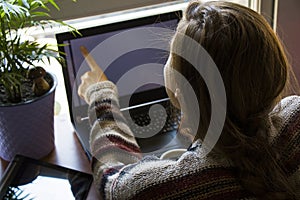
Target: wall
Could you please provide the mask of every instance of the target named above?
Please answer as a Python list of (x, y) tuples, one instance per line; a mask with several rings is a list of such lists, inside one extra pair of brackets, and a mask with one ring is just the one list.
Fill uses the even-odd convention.
[(290, 60), (297, 77), (299, 84), (300, 82), (300, 11), (299, 13), (300, 7), (300, 1), (298, 0), (279, 0), (278, 9), (277, 31), (284, 43), (290, 56)]
[(52, 7), (51, 11), (51, 15), (56, 19), (64, 19), (62, 20), (72, 19), (89, 16), (107, 13), (115, 11), (118, 11), (126, 9), (139, 7), (151, 5), (160, 3), (176, 1), (177, 0), (77, 0), (74, 2), (71, 0), (58, 0), (57, 3), (61, 9), (61, 11), (58, 11)]

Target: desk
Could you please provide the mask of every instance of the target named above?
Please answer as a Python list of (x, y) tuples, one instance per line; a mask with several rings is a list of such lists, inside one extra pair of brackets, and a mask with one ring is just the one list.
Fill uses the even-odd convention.
[[(41, 160), (58, 165), (88, 173), (91, 173), (90, 163), (82, 147), (81, 146), (72, 126), (69, 118), (67, 114), (54, 117), (55, 135), (55, 148), (50, 154), (43, 158)], [(95, 190), (94, 186), (92, 185), (88, 198), (88, 199), (92, 200), (99, 199)], [(1, 165), (0, 166), (0, 177), (2, 178), (4, 171), (8, 164), (8, 162), (0, 158)]]

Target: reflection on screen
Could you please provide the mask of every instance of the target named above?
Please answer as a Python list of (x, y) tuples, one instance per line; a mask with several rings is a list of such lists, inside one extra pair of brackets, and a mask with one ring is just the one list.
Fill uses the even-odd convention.
[[(19, 186), (19, 190), (20, 188), (23, 192), (21, 197), (26, 197), (25, 200), (27, 199), (50, 200), (73, 200), (75, 199), (72, 193), (70, 184), (68, 180), (59, 178), (43, 176), (38, 176), (34, 181), (25, 185)], [(28, 195), (27, 197), (25, 196)]]

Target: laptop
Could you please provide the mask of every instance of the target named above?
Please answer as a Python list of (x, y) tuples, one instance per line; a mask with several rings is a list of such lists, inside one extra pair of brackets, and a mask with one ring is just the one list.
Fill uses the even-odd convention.
[(177, 138), (177, 130), (181, 115), (180, 111), (172, 106), (166, 93), (164, 85), (163, 72), (163, 67), (167, 60), (169, 53), (170, 40), (176, 28), (181, 15), (181, 10), (176, 10), (165, 13), (155, 14), (149, 16), (117, 22), (79, 30), (81, 37), (70, 32), (57, 33), (56, 37), (58, 44), (65, 44), (59, 47), (61, 54), (65, 59), (65, 65), (63, 69), (64, 78), (68, 100), (71, 120), (77, 135), (88, 157), (91, 158), (89, 142), (89, 135), (91, 127), (87, 115), (88, 106), (77, 94), (77, 89), (80, 83), (80, 76), (90, 69), (80, 51), (80, 47), (83, 46), (87, 49), (96, 62), (101, 67), (108, 78), (117, 85), (119, 93), (120, 108), (128, 122), (144, 155), (160, 155), (166, 151), (178, 148), (187, 148), (187, 146)]

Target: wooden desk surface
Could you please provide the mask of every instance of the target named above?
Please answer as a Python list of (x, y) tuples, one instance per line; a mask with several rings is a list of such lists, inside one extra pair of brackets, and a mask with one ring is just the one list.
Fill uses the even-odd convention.
[[(66, 113), (65, 115), (54, 116), (55, 130), (55, 149), (48, 155), (41, 160), (58, 165), (88, 173), (91, 173), (90, 163), (75, 133), (69, 118)], [(9, 163), (0, 158), (1, 165), (0, 166), (0, 178), (2, 177), (4, 172), (6, 168)], [(92, 200), (99, 199), (93, 185), (87, 198)]]

